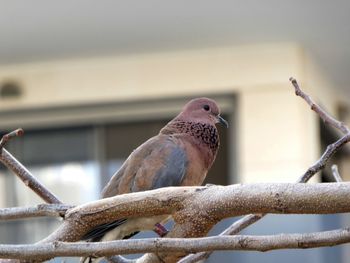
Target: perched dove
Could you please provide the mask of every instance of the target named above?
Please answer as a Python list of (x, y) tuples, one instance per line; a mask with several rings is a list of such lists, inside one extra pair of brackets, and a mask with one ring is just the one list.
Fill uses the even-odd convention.
[[(133, 151), (121, 167), (113, 176), (105, 187), (102, 192), (102, 198), (112, 197), (116, 195), (153, 189), (170, 186), (194, 186), (202, 184), (207, 174), (215, 159), (219, 145), (219, 138), (215, 123), (221, 123), (228, 127), (228, 123), (219, 115), (220, 111), (215, 101), (207, 98), (198, 98), (190, 101), (184, 106), (183, 110), (160, 131), (158, 135), (148, 140)], [(165, 230), (160, 223), (165, 222), (169, 217), (164, 215), (147, 218), (142, 218), (122, 219), (111, 223), (100, 225), (86, 234), (82, 240), (99, 241), (106, 241), (118, 239), (127, 238), (135, 234), (139, 231), (148, 230), (154, 230), (158, 232)]]

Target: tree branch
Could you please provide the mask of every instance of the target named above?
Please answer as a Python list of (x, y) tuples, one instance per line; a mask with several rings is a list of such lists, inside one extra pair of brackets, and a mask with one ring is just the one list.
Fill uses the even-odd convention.
[[(348, 212), (350, 208), (345, 204), (349, 197), (349, 185), (345, 183), (338, 183), (336, 189), (327, 184), (319, 188), (319, 185), (314, 185), (306, 192), (307, 186), (293, 185), (287, 184), (273, 185), (269, 184), (219, 187), (183, 187), (177, 192), (172, 188), (164, 189), (164, 192), (150, 191), (140, 195), (130, 194), (106, 199), (80, 206), (67, 211), (67, 218), (60, 228), (51, 235), (34, 246), (51, 245), (55, 248), (66, 244), (58, 241), (76, 241), (87, 231), (97, 225), (122, 218), (171, 214), (175, 221), (174, 229), (166, 237), (195, 237), (205, 235), (214, 224), (226, 217), (241, 215), (248, 213), (260, 213), (255, 215), (249, 215), (238, 221), (222, 233), (218, 238), (223, 238), (220, 242), (225, 243), (224, 238), (244, 238), (237, 243), (241, 246), (248, 247), (253, 244), (252, 249), (262, 251), (269, 249), (276, 249), (274, 243), (261, 244), (261, 242), (270, 242), (261, 240), (255, 241), (257, 237), (247, 236), (227, 237), (222, 234), (235, 234), (260, 219), (267, 213), (329, 213)], [(341, 130), (345, 135), (333, 144), (329, 145), (319, 160), (305, 172), (298, 182), (305, 182), (324, 167), (330, 158), (341, 147), (350, 140), (350, 130), (345, 124), (336, 120), (314, 103), (310, 97), (302, 91), (295, 79), (290, 78), (298, 96), (302, 97), (324, 121)], [(0, 161), (13, 171), (35, 192), (48, 203), (61, 203), (59, 199), (38, 182), (18, 161), (3, 148), (4, 144), (11, 138), (19, 135), (15, 131), (3, 137), (0, 143)], [(189, 252), (204, 251), (189, 248), (176, 250), (177, 255), (171, 254), (169, 248), (162, 250), (162, 241), (155, 241), (155, 250), (147, 250), (142, 252), (157, 252), (157, 254), (146, 254), (137, 262), (153, 262), (152, 258), (171, 262)], [(26, 215), (48, 215), (56, 216), (58, 211), (24, 211), (26, 208), (19, 208), (23, 211), (9, 211), (8, 217), (16, 218), (16, 212)], [(348, 229), (342, 229), (344, 235), (337, 236), (337, 240), (348, 240)], [(130, 262), (118, 256), (109, 258), (115, 262)], [(303, 247), (305, 243), (300, 241), (296, 243), (298, 248)], [(284, 235), (273, 236), (277, 238), (280, 243)], [(304, 233), (303, 237), (307, 242), (309, 237)], [(101, 253), (100, 244), (95, 249)], [(113, 254), (122, 253), (114, 249)], [(84, 244), (89, 248), (93, 244)], [(61, 215), (66, 211), (62, 211), (57, 214)], [(264, 248), (257, 247), (260, 243)], [(322, 241), (316, 246), (322, 246)], [(210, 252), (201, 255), (208, 256)], [(188, 240), (181, 239), (181, 243)], [(194, 262), (185, 260), (180, 262)], [(322, 239), (322, 235), (317, 237)]]
[(4, 148), (3, 149), (4, 144), (12, 138), (23, 134), (23, 130), (19, 129), (3, 136), (0, 142), (1, 147), (0, 150), (0, 160), (7, 168), (15, 173), (24, 183), (28, 187), (47, 203), (54, 203), (63, 204), (60, 200), (35, 178), (23, 165)]
[(349, 142), (350, 140), (350, 133), (348, 133), (332, 144), (328, 145), (325, 152), (322, 154), (321, 158), (304, 173), (299, 180), (305, 182), (309, 180), (312, 176), (324, 168), (326, 164), (329, 160), (344, 144)]
[(183, 252), (190, 253), (202, 251), (229, 250), (236, 250), (265, 251), (288, 248), (299, 249), (338, 245), (350, 242), (350, 232), (348, 228), (330, 231), (302, 234), (285, 234), (258, 236), (245, 235), (231, 236), (221, 236), (198, 238), (189, 238), (185, 239), (179, 238), (158, 238), (142, 239), (120, 240), (107, 242), (89, 243), (81, 242), (71, 243), (59, 242), (31, 245), (0, 245), (0, 258), (12, 258), (29, 260), (35, 258), (70, 256), (81, 256), (86, 257), (92, 255), (97, 257), (108, 256), (112, 256), (116, 254), (125, 254), (151, 252), (157, 253), (164, 252)]
[(24, 130), (20, 128), (17, 129), (11, 132), (4, 135), (3, 136), (1, 140), (0, 141), (0, 151), (1, 151), (7, 142), (11, 139), (15, 137), (22, 136), (24, 134)]
[(314, 111), (322, 118), (325, 123), (327, 123), (343, 132), (345, 134), (346, 134), (350, 133), (350, 130), (344, 123), (337, 120), (333, 117), (330, 115), (318, 105), (316, 104), (310, 96), (301, 90), (297, 81), (297, 80), (292, 77), (289, 79), (293, 85), (295, 89), (295, 94), (300, 97), (304, 99), (311, 108)]
[(0, 208), (0, 220), (8, 220), (28, 218), (37, 217), (64, 217), (65, 214), (67, 210), (73, 208), (74, 206), (67, 205), (61, 204), (41, 204), (34, 207), (20, 207), (4, 208)]
[[(329, 160), (345, 143), (349, 142), (350, 138), (350, 134), (346, 134), (336, 142), (328, 146), (326, 150), (317, 162), (309, 168), (307, 170), (297, 181), (299, 183), (306, 183), (314, 175), (325, 167), (326, 164)], [(256, 222), (267, 214), (260, 215), (256, 215), (252, 214), (244, 217), (240, 219), (220, 234), (221, 235), (234, 235), (238, 233), (247, 227)], [(189, 263), (196, 262), (202, 259), (208, 258), (211, 253), (209, 252), (197, 253), (199, 254), (189, 255), (178, 262), (181, 263)]]
[[(230, 226), (222, 232), (218, 236), (236, 235), (244, 229), (258, 221), (266, 215), (267, 214), (249, 214), (251, 215), (247, 215), (240, 219), (236, 221)], [(191, 254), (179, 260), (178, 263), (188, 263), (197, 262), (201, 260), (209, 258), (212, 252), (208, 251), (204, 252), (200, 252), (195, 254)]]
[[(224, 218), (252, 213), (303, 214), (345, 213), (350, 211), (348, 201), (350, 197), (350, 183), (335, 183), (309, 185), (305, 184), (290, 184), (280, 183), (278, 184), (256, 184), (200, 187), (168, 187), (149, 191), (126, 194), (91, 202), (71, 209), (66, 213), (65, 220), (58, 230), (41, 242), (66, 241), (72, 242), (77, 241), (89, 230), (99, 224), (111, 222), (122, 218), (137, 217), (146, 217), (150, 216), (172, 214), (176, 223), (188, 226), (184, 237), (193, 237), (203, 235), (215, 224)], [(198, 221), (192, 219), (198, 217)], [(203, 232), (197, 230), (202, 228)]]
[[(337, 120), (331, 116), (317, 104), (313, 101), (311, 97), (302, 91), (296, 79), (292, 77), (288, 80), (290, 80), (295, 89), (296, 95), (304, 99), (315, 112), (327, 123), (338, 129), (345, 134), (345, 135), (334, 143), (328, 146), (326, 150), (321, 157), (315, 164), (308, 168), (306, 172), (297, 180), (297, 183), (305, 183), (309, 180), (318, 172), (324, 168), (326, 164), (329, 160), (345, 143), (349, 142), (350, 138), (350, 130), (344, 123)], [(228, 228), (219, 235), (234, 235), (263, 218), (266, 214), (260, 215), (255, 215), (251, 214), (244, 217), (234, 223)], [(212, 252), (203, 252), (192, 255), (189, 255), (178, 262), (181, 263), (189, 263), (196, 262), (202, 259), (208, 258)]]

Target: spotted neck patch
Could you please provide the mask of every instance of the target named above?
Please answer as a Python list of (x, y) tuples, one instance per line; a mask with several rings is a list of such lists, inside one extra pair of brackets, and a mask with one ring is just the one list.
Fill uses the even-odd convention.
[(166, 134), (185, 133), (190, 135), (209, 147), (213, 152), (216, 152), (219, 146), (219, 139), (218, 132), (215, 126), (210, 124), (200, 123), (189, 122), (177, 120), (170, 123), (161, 130), (161, 133)]

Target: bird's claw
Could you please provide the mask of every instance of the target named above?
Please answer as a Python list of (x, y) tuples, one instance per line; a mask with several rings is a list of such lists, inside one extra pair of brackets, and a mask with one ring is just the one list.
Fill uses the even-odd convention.
[(160, 237), (164, 237), (169, 231), (161, 224), (160, 223), (156, 223), (154, 228), (154, 232), (157, 233)]

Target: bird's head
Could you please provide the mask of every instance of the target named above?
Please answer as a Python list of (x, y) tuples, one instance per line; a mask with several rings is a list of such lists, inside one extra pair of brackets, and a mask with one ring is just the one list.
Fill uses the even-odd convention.
[(199, 98), (193, 99), (187, 103), (184, 107), (182, 111), (177, 117), (176, 119), (181, 119), (183, 120), (209, 124), (214, 125), (217, 123), (221, 123), (226, 127), (228, 127), (228, 123), (225, 119), (220, 116), (220, 110), (217, 104), (214, 100), (207, 98), (201, 97), (203, 98)]

